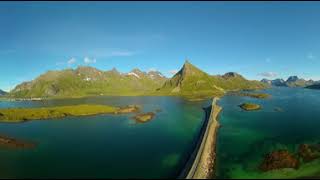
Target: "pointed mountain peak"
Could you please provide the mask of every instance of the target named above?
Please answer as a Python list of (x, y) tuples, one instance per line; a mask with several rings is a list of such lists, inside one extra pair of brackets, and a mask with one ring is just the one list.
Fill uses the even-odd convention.
[(141, 69), (135, 68), (130, 72), (139, 73), (144, 73), (140, 70)]
[(195, 67), (194, 65), (190, 63), (189, 59), (186, 59), (184, 63), (184, 66), (188, 66), (186, 67), (190, 66)]
[(141, 76), (147, 75), (147, 73), (137, 68), (134, 68), (131, 72), (131, 73), (135, 73), (139, 75), (143, 75)]
[(114, 66), (111, 71), (112, 72), (119, 73), (119, 72)]
[(290, 76), (287, 80), (287, 82), (293, 82), (299, 80), (298, 76)]
[(189, 60), (186, 60), (182, 68), (178, 73), (178, 74), (182, 74), (183, 76), (194, 75), (203, 74), (207, 74), (201, 70), (192, 64), (191, 64)]

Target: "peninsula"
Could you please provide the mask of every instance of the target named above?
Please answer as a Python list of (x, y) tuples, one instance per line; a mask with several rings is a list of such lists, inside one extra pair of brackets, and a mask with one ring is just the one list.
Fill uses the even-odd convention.
[(116, 114), (136, 112), (140, 111), (140, 107), (135, 105), (131, 105), (123, 107), (116, 107), (104, 105), (86, 104), (80, 105), (63, 106), (53, 107), (29, 108), (16, 108), (0, 109), (0, 122), (21, 122), (31, 120), (39, 120), (48, 119), (61, 118), (69, 116), (85, 116), (101, 114)]

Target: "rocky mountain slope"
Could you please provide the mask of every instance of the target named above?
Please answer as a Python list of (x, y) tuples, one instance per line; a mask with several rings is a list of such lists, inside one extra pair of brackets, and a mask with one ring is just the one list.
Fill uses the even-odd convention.
[(261, 82), (266, 83), (273, 86), (277, 86), (294, 87), (304, 87), (309, 86), (315, 83), (313, 80), (307, 80), (299, 78), (296, 76), (290, 76), (286, 81), (282, 79), (269, 80), (267, 79), (262, 79)]
[(162, 87), (157, 90), (161, 93), (176, 95), (193, 96), (193, 97), (220, 96), (227, 92), (232, 90), (253, 89), (258, 89), (267, 87), (268, 86), (257, 81), (251, 81), (247, 80), (240, 75), (236, 73), (232, 72), (226, 74), (222, 76), (216, 75), (218, 76), (213, 76), (206, 73), (202, 71), (198, 68), (191, 64), (190, 62), (186, 61), (180, 71), (175, 74), (172, 78), (167, 80)]

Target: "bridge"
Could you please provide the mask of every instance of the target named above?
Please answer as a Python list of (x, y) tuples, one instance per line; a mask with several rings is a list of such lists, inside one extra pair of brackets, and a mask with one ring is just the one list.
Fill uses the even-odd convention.
[(181, 172), (178, 178), (181, 179), (205, 179), (212, 178), (213, 171), (215, 159), (215, 152), (216, 136), (219, 125), (217, 118), (222, 109), (221, 107), (217, 105), (218, 98), (213, 98), (211, 106), (204, 108), (205, 116), (204, 123), (200, 131), (198, 142), (196, 143), (195, 148), (190, 157), (184, 168)]

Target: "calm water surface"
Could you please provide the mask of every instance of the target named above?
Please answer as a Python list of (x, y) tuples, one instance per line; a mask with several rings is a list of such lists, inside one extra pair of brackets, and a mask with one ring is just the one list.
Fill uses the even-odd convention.
[(7, 178), (75, 178), (79, 177), (84, 178), (159, 178), (176, 177), (183, 166), (192, 149), (195, 138), (203, 122), (203, 112), (201, 108), (209, 104), (209, 101), (191, 102), (175, 97), (94, 97), (90, 98), (55, 100), (43, 102), (0, 102), (0, 108), (15, 107), (33, 107), (66, 105), (87, 103), (113, 105), (118, 106), (132, 104), (142, 105), (144, 113), (158, 109), (162, 109), (151, 122), (138, 125), (132, 118), (133, 114), (127, 115), (103, 115), (83, 117), (70, 117), (59, 120), (45, 120), (14, 124), (6, 123), (0, 123), (0, 134), (37, 143), (37, 147), (33, 149), (7, 149), (0, 146), (0, 178)]
[[(221, 99), (219, 103), (223, 108), (220, 118), (221, 127), (218, 132), (217, 147), (217, 177), (222, 178), (280, 178), (308, 176), (315, 174), (320, 174), (320, 164), (319, 160), (311, 163), (302, 165), (298, 171), (292, 170), (283, 170), (265, 173), (261, 173), (257, 169), (265, 154), (277, 149), (286, 149), (292, 152), (296, 152), (300, 143), (320, 143), (320, 91), (300, 88), (274, 88), (262, 91), (272, 95), (271, 99), (256, 99), (248, 97), (227, 96)], [(262, 105), (262, 110), (251, 112), (246, 112), (240, 109), (238, 105), (245, 102), (252, 102)], [(277, 112), (274, 108), (281, 108), (284, 112)]]

